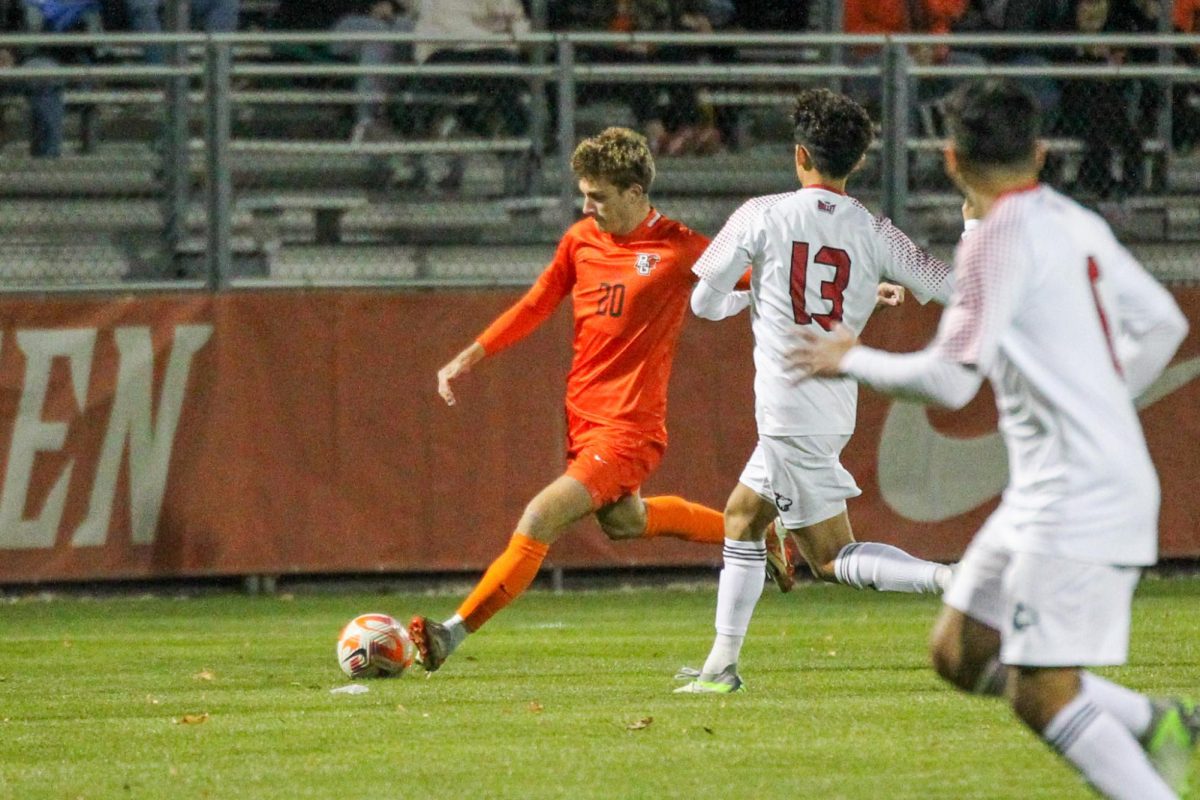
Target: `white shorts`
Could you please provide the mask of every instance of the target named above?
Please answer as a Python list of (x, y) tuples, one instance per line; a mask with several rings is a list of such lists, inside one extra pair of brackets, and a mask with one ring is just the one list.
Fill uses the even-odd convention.
[(840, 463), (840, 452), (849, 439), (849, 435), (811, 435), (786, 437), (761, 436), (739, 479), (741, 483), (776, 505), (780, 517), (788, 529), (796, 530), (831, 518), (846, 510), (846, 499), (862, 494), (853, 477)]
[(968, 548), (942, 602), (1001, 632), (1000, 661), (1006, 665), (1037, 667), (1085, 667), (1123, 664), (1127, 660), (1132, 597), (1140, 575), (1140, 567), (1099, 564), (1040, 554), (1013, 551), (999, 544), (1002, 522), (993, 516)]

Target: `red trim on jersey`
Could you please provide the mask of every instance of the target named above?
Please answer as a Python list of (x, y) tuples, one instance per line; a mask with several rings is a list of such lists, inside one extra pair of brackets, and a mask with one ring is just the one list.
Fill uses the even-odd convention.
[(1103, 334), (1112, 363), (1118, 375), (1124, 378), (1124, 372), (1117, 355), (1108, 318), (1101, 300), (1097, 286), (1100, 279), (1100, 273), (1098, 265), (1094, 257), (1088, 255), (1087, 262), (1087, 275), (1093, 299), (1098, 315)]

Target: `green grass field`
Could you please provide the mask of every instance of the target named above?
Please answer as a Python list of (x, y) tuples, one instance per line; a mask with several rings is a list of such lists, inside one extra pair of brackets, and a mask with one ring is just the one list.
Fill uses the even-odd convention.
[[(369, 693), (350, 697), (329, 692), (346, 683), (334, 662), (334, 639), (342, 623), (358, 612), (449, 614), (458, 597), (368, 594), (21, 600), (0, 607), (0, 798), (44, 798), (707, 798), (711, 797), (932, 798), (1089, 798), (1081, 782), (997, 703), (954, 694), (926, 666), (925, 641), (937, 600), (806, 584), (790, 595), (764, 593), (740, 665), (749, 691), (729, 697), (671, 695), (676, 668), (700, 663), (710, 643), (715, 584), (702, 589), (529, 593), (468, 641), (442, 670), (429, 678), (417, 668), (399, 679), (368, 681)], [(1151, 694), (1200, 691), (1200, 579), (1146, 580), (1138, 593), (1130, 666), (1105, 672)]]

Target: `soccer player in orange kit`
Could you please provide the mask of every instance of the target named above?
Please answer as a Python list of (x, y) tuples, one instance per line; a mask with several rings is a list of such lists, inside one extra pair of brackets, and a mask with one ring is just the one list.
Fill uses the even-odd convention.
[[(483, 359), (519, 341), (546, 320), (569, 294), (574, 308), (574, 355), (567, 386), (568, 443), (566, 472), (540, 491), (526, 507), (504, 552), (493, 562), (454, 615), (441, 624), (421, 615), (413, 618), (409, 628), (425, 670), (435, 671), (471, 631), (475, 631), (530, 586), (550, 546), (571, 524), (593, 512), (608, 537), (626, 539), (664, 535), (700, 542), (724, 543), (723, 513), (673, 496), (640, 498), (639, 487), (658, 465), (665, 451), (667, 387), (677, 341), (695, 279), (690, 267), (709, 244), (707, 238), (653, 209), (647, 196), (656, 170), (645, 138), (631, 130), (613, 127), (579, 144), (570, 163), (584, 198), (584, 218), (570, 227), (559, 243), (554, 258), (527, 294), (438, 372), (438, 391), (449, 405), (456, 404), (452, 384)], [(748, 292), (734, 292), (731, 302), (749, 305)]]
[[(570, 162), (584, 200), (584, 217), (565, 232), (552, 261), (527, 294), (438, 372), (438, 391), (449, 406), (456, 402), (451, 385), (481, 360), (524, 338), (546, 320), (569, 293), (575, 318), (574, 356), (567, 387), (568, 444), (566, 472), (534, 496), (524, 511), (505, 551), (494, 561), (454, 615), (441, 624), (421, 615), (413, 618), (408, 628), (426, 671), (436, 671), (463, 640), (524, 591), (534, 579), (550, 545), (573, 523), (593, 512), (606, 535), (613, 540), (663, 536), (716, 545), (726, 543), (722, 512), (673, 496), (640, 498), (639, 487), (658, 465), (665, 451), (667, 386), (678, 337), (696, 279), (691, 267), (708, 245), (708, 239), (653, 209), (647, 195), (656, 173), (646, 138), (629, 129), (613, 127), (579, 144)], [(797, 553), (795, 542), (769, 529), (766, 572), (784, 592), (791, 590)], [(749, 306), (748, 276), (725, 300), (729, 316)], [(893, 307), (904, 301), (904, 287), (881, 282), (876, 302)]]

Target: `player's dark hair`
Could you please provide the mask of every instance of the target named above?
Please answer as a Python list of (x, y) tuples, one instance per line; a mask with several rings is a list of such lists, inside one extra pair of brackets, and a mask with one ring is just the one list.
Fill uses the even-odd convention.
[(949, 128), (955, 151), (960, 159), (970, 165), (981, 168), (1016, 168), (1030, 166), (1036, 157), (1036, 142), (1040, 127), (1040, 113), (1036, 99), (1019, 84), (1009, 79), (990, 78), (966, 84), (954, 92), (946, 106)]
[(858, 164), (873, 139), (873, 128), (871, 120), (864, 108), (846, 96), (823, 89), (807, 89), (797, 95), (793, 113), (794, 141), (808, 150), (818, 171), (829, 178), (840, 179), (846, 177)]
[(578, 178), (599, 179), (606, 180), (622, 191), (637, 184), (648, 194), (655, 177), (654, 161), (646, 138), (635, 131), (620, 127), (610, 127), (578, 144), (571, 158), (571, 169)]

